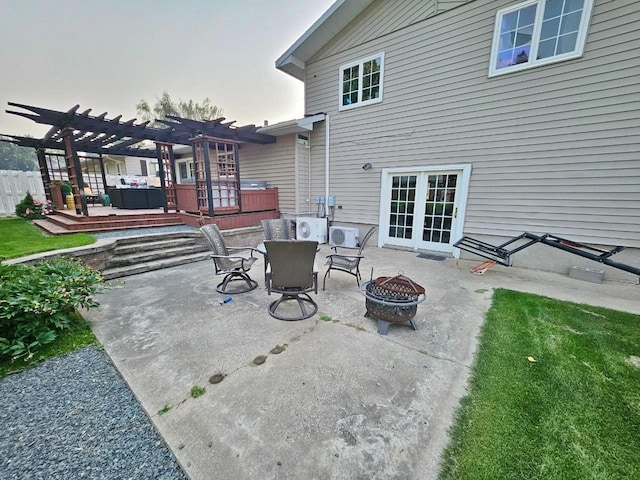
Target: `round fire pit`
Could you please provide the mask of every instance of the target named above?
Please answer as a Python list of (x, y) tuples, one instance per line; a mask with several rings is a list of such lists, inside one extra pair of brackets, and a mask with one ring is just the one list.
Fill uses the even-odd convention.
[(426, 299), (424, 288), (402, 275), (392, 277), (380, 277), (363, 284), (360, 289), (366, 299), (365, 304), (367, 312), (364, 316), (370, 316), (378, 320), (378, 334), (387, 335), (389, 324), (394, 323), (409, 322), (413, 330), (417, 329), (414, 319), (417, 309), (417, 305)]

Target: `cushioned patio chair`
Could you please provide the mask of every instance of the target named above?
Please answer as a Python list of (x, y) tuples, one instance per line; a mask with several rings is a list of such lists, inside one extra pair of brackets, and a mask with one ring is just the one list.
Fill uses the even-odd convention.
[[(325, 264), (328, 267), (323, 279), (323, 290), (325, 290), (325, 285), (327, 276), (330, 276), (330, 271), (335, 270), (345, 272), (356, 277), (357, 284), (360, 285), (361, 277), (359, 266), (360, 262), (364, 257), (362, 253), (368, 241), (376, 230), (376, 227), (371, 227), (360, 242), (359, 246), (357, 247), (357, 254), (348, 254), (346, 247), (332, 247), (335, 253), (327, 256), (327, 260)], [(338, 248), (342, 249), (339, 252)]]
[(266, 240), (288, 240), (293, 239), (291, 219), (269, 219), (267, 220), (262, 220), (261, 222), (264, 232)]
[(316, 302), (310, 297), (309, 292), (313, 291), (317, 294), (318, 288), (317, 276), (318, 272), (315, 263), (315, 257), (318, 245), (317, 241), (305, 241), (285, 240), (283, 241), (265, 241), (264, 245), (269, 259), (266, 275), (266, 285), (269, 296), (272, 292), (282, 294), (280, 298), (269, 305), (268, 311), (271, 316), (280, 320), (293, 321), (306, 319), (314, 315), (318, 309)]
[[(209, 224), (200, 228), (200, 230), (208, 241), (214, 253), (210, 255), (214, 263), (216, 275), (224, 275), (223, 281), (217, 285), (216, 289), (219, 293), (230, 294), (244, 293), (252, 290), (257, 287), (257, 282), (250, 278), (248, 272), (253, 264), (257, 259), (254, 255), (255, 248), (251, 247), (227, 247), (221, 232), (216, 224)], [(250, 256), (248, 257), (236, 254), (231, 254), (240, 251), (250, 251)], [(242, 282), (239, 286), (238, 287), (238, 282)]]

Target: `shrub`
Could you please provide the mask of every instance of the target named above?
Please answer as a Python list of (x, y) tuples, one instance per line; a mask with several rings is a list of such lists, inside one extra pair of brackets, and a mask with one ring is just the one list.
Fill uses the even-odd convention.
[(31, 194), (27, 192), (26, 196), (20, 203), (16, 205), (15, 212), (18, 217), (24, 218), (30, 220), (43, 218), (44, 215), (53, 213), (54, 209), (52, 202), (48, 200), (44, 203), (39, 200), (33, 198)]
[(21, 265), (0, 265), (0, 355), (15, 358), (25, 357), (30, 358), (39, 347), (53, 341), (59, 332), (69, 328), (73, 315), (78, 307), (91, 308), (99, 305), (91, 296), (103, 290), (104, 285), (101, 273), (73, 259), (60, 257), (30, 267)]
[(61, 183), (60, 185), (60, 189), (63, 197), (63, 201), (66, 201), (66, 196), (72, 194), (72, 187), (67, 183)]

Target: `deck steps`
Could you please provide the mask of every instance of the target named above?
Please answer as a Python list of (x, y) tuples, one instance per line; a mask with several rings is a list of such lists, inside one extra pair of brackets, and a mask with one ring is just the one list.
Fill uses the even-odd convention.
[(86, 217), (63, 212), (58, 214), (47, 216), (45, 219), (33, 221), (38, 227), (53, 235), (67, 234), (72, 233), (96, 233), (117, 230), (126, 230), (144, 228), (173, 226), (184, 225), (184, 223), (178, 215), (170, 213), (115, 215)]

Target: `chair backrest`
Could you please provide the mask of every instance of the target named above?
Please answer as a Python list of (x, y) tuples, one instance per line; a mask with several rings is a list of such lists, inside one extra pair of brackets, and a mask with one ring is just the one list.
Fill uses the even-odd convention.
[(228, 250), (221, 232), (216, 224), (209, 224), (201, 227), (200, 230), (205, 237), (208, 241), (214, 253), (214, 254), (228, 256)]
[(370, 238), (371, 238), (377, 227), (374, 226), (369, 229), (363, 238), (360, 243), (359, 254), (361, 254)]
[(307, 241), (286, 240), (282, 241), (265, 241), (264, 243), (268, 258), (271, 272), (271, 288), (275, 290), (286, 289), (296, 289), (303, 290), (308, 289), (314, 286), (314, 263), (318, 245), (318, 241)]
[(262, 220), (261, 222), (264, 232), (266, 240), (288, 240), (292, 239), (292, 231), (291, 220), (287, 219), (271, 219), (267, 220)]

